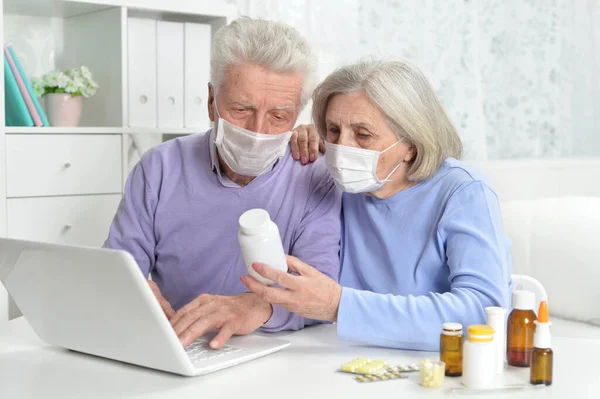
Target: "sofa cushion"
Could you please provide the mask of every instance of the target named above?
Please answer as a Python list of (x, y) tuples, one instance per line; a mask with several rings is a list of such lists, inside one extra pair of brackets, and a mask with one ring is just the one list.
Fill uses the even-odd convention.
[(600, 197), (562, 197), (520, 201), (510, 201), (502, 204), (502, 210), (505, 230), (512, 241), (513, 274), (524, 274), (534, 277), (544, 285), (548, 295), (548, 302), (551, 314), (571, 320), (600, 325), (600, 237)]

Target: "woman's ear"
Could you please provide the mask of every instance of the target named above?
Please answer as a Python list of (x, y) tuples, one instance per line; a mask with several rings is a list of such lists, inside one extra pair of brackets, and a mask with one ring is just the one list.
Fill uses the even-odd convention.
[(415, 160), (417, 153), (416, 147), (414, 145), (410, 145), (410, 146), (404, 157), (403, 161), (406, 163), (411, 163)]

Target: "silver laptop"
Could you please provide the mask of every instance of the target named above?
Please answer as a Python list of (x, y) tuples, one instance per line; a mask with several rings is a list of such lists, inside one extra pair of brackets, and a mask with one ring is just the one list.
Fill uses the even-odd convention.
[(0, 279), (19, 308), (39, 337), (47, 343), (84, 353), (128, 363), (187, 376), (197, 376), (230, 367), (277, 351), (289, 346), (289, 342), (276, 339), (253, 335), (234, 337), (220, 350), (209, 349), (207, 345), (210, 336), (203, 337), (184, 349), (155, 298), (133, 257), (125, 251), (60, 245), (0, 238)]

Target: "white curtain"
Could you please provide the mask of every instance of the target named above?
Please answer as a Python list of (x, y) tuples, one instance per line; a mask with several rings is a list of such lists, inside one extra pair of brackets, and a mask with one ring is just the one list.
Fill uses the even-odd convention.
[(239, 14), (282, 21), (294, 26), (312, 42), (319, 56), (321, 78), (337, 67), (367, 55), (383, 58), (406, 58), (420, 66), (431, 80), (465, 144), (466, 158), (474, 160), (571, 156), (600, 156), (600, 84), (600, 0), (293, 0), (226, 0), (238, 6)]

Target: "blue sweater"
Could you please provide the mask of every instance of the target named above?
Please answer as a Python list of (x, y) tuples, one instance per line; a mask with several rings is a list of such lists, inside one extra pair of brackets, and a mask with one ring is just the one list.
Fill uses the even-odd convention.
[(511, 274), (510, 241), (503, 231), (498, 199), (483, 175), (450, 157), (433, 177), (384, 200), (361, 194), (343, 194), (343, 226), (341, 255), (342, 269), (340, 279), (343, 288), (336, 328), (340, 339), (381, 346), (420, 350), (438, 350), (442, 323), (457, 322), (462, 324), (465, 331), (469, 325), (485, 323), (484, 308), (488, 306), (508, 307)]

